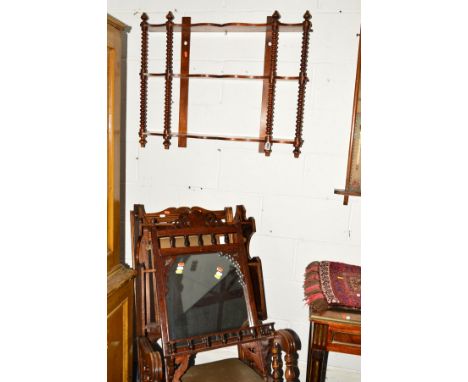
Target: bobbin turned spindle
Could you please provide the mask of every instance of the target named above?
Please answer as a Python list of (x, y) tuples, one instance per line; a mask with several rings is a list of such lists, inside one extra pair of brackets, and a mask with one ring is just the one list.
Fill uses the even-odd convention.
[(170, 11), (165, 18), (167, 19), (166, 26), (166, 60), (165, 83), (165, 100), (164, 123), (163, 144), (165, 149), (169, 149), (171, 142), (170, 143), (171, 135), (171, 120), (172, 98), (172, 89), (173, 67), (173, 39), (174, 15)]
[(142, 147), (145, 147), (146, 143), (147, 121), (147, 86), (148, 78), (147, 74), (148, 70), (148, 15), (144, 12), (141, 17), (142, 21), (140, 25), (142, 30), (141, 51), (141, 59), (140, 82), (140, 117), (139, 142)]
[(311, 15), (308, 10), (304, 15), (301, 60), (299, 80), (298, 102), (296, 120), (296, 126), (294, 144), (294, 155), (297, 159), (301, 153), (300, 149), (303, 144), (302, 135), (304, 108), (304, 104), (306, 85), (308, 80), (307, 75), (308, 52), (309, 46), (309, 35), (311, 28)]
[(264, 152), (266, 156), (270, 156), (273, 142), (273, 126), (274, 114), (275, 96), (276, 88), (277, 66), (278, 45), (279, 33), (279, 23), (280, 15), (278, 11), (275, 11), (272, 16), (272, 29), (271, 52), (271, 61), (269, 77), (268, 102), (266, 121), (266, 132), (264, 148)]

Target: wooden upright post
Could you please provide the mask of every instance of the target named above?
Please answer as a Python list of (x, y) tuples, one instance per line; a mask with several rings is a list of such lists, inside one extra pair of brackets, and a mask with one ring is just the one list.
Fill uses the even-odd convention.
[(146, 143), (147, 119), (147, 88), (148, 78), (147, 74), (148, 70), (148, 22), (147, 24), (148, 16), (146, 13), (143, 13), (141, 17), (142, 21), (140, 25), (142, 30), (141, 51), (141, 59), (140, 82), (140, 117), (139, 142), (142, 147), (145, 147)]
[(173, 25), (174, 15), (170, 11), (165, 18), (167, 18), (166, 27), (166, 61), (165, 84), (165, 101), (164, 124), (163, 143), (165, 149), (169, 149), (170, 145), (171, 133), (171, 119), (172, 97), (172, 89), (173, 67)]
[(271, 66), (271, 57), (272, 35), (272, 17), (268, 15), (265, 37), (264, 69), (263, 75), (264, 77), (263, 82), (262, 103), (260, 125), (260, 133), (259, 137), (261, 141), (259, 143), (258, 149), (259, 153), (263, 153), (264, 151), (266, 131), (267, 114), (268, 102), (268, 98), (269, 82)]
[(181, 47), (181, 58), (180, 81), (180, 101), (179, 108), (178, 147), (187, 147), (187, 138), (185, 135), (187, 134), (188, 114), (189, 77), (190, 53), (191, 17), (183, 17), (182, 20)]
[(294, 155), (297, 159), (301, 153), (300, 149), (303, 144), (302, 136), (305, 92), (306, 88), (306, 84), (308, 80), (307, 75), (307, 63), (309, 43), (309, 35), (311, 27), (310, 19), (312, 17), (308, 10), (304, 15), (302, 45), (301, 60), (299, 81), (298, 104), (297, 108), (296, 125), (294, 144)]
[(271, 60), (269, 78), (268, 99), (266, 121), (266, 133), (264, 143), (264, 152), (266, 156), (270, 155), (273, 142), (273, 123), (274, 113), (275, 93), (276, 87), (277, 65), (278, 40), (279, 36), (279, 24), (280, 14), (276, 10), (270, 19), (272, 19), (271, 54)]

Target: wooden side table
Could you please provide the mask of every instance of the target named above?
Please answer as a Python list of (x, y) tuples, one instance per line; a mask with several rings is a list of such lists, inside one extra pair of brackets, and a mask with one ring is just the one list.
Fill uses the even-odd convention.
[(358, 355), (361, 355), (361, 316), (360, 312), (344, 310), (328, 310), (321, 313), (311, 313), (309, 318), (310, 322), (309, 346), (306, 381), (309, 382), (324, 382), (325, 378), (329, 351)]

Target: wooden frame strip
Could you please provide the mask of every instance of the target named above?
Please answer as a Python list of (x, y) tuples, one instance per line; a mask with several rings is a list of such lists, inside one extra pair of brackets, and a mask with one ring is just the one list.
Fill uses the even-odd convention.
[(264, 152), (265, 156), (270, 156), (271, 153), (273, 134), (274, 107), (275, 101), (277, 66), (278, 39), (279, 37), (279, 21), (280, 15), (278, 11), (275, 11), (271, 17), (272, 21), (271, 50), (271, 61), (269, 74), (268, 101), (267, 106), (266, 125), (264, 145)]
[[(213, 23), (192, 23), (192, 32), (196, 33), (200, 32), (204, 33), (208, 32), (219, 33), (227, 32), (242, 33), (247, 33), (251, 32), (256, 33), (264, 33), (269, 24), (261, 23), (230, 22), (230, 23), (221, 24)], [(281, 32), (300, 32), (302, 29), (302, 23), (283, 23), (279, 22), (278, 24)], [(149, 24), (149, 32), (165, 32), (165, 24)], [(182, 24), (174, 23), (174, 32), (181, 32), (182, 28)]]
[(361, 193), (350, 190), (350, 186), (352, 165), (352, 159), (354, 139), (355, 129), (356, 116), (359, 94), (360, 90), (361, 68), (361, 31), (359, 35), (358, 56), (357, 63), (355, 84), (353, 106), (352, 120), (348, 154), (347, 172), (346, 179), (345, 188), (344, 190), (336, 189), (334, 191), (335, 194), (344, 195), (343, 205), (348, 205), (349, 201), (349, 196), (361, 196)]
[(180, 92), (179, 115), (179, 126), (178, 147), (187, 147), (187, 139), (185, 135), (187, 134), (188, 114), (189, 77), (190, 53), (190, 47), (191, 43), (190, 39), (191, 29), (191, 17), (183, 17), (182, 20), (181, 47), (181, 56), (180, 79)]
[(269, 81), (271, 68), (271, 56), (272, 34), (272, 17), (268, 15), (267, 20), (265, 38), (264, 70), (263, 78), (263, 83), (262, 102), (260, 122), (259, 144), (258, 148), (259, 154), (264, 152), (267, 118), (268, 98)]
[[(229, 141), (252, 142), (261, 142), (262, 148), (264, 145), (264, 138), (255, 137), (225, 136), (219, 135), (215, 135), (197, 134), (194, 133), (190, 134), (185, 134), (186, 138), (196, 139), (219, 140)], [(274, 138), (270, 141), (274, 143), (285, 144), (293, 144), (295, 140), (284, 138)], [(147, 135), (154, 136), (164, 136), (164, 133), (150, 131), (145, 134)], [(180, 135), (177, 133), (172, 133), (172, 137), (177, 137)]]

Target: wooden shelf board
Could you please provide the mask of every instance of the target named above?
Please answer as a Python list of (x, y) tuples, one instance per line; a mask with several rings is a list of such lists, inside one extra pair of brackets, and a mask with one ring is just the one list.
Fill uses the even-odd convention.
[(346, 190), (340, 189), (336, 189), (335, 188), (334, 193), (338, 195), (359, 196), (359, 197), (361, 196), (361, 192), (359, 191)]
[[(195, 23), (191, 24), (191, 32), (240, 32), (244, 33), (257, 32), (266, 32), (267, 27), (267, 23), (241, 23), (233, 22), (231, 23), (220, 24), (212, 23)], [(297, 23), (291, 24), (283, 23), (279, 23), (279, 32), (302, 32), (303, 28), (303, 23)], [(148, 32), (166, 32), (166, 23), (162, 24), (148, 24)], [(182, 32), (182, 24), (173, 23), (173, 32)]]
[[(172, 75), (173, 78), (188, 78), (211, 79), (251, 79), (255, 80), (260, 79), (262, 80), (270, 78), (268, 76), (256, 75), (229, 74), (193, 74), (185, 75), (174, 73)], [(276, 76), (275, 78), (276, 80), (291, 81), (297, 81), (301, 78), (298, 76)], [(149, 77), (165, 77), (166, 73), (145, 73), (143, 74)]]
[[(228, 136), (220, 136), (200, 134), (180, 134), (175, 132), (170, 135), (172, 137), (183, 137), (195, 139), (221, 140), (232, 141), (257, 142), (263, 142), (264, 140), (258, 137), (250, 137)], [(272, 141), (273, 143), (282, 144), (294, 144), (294, 139), (274, 138)], [(165, 134), (162, 132), (157, 132), (147, 131), (144, 135), (151, 136), (162, 136)]]

